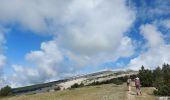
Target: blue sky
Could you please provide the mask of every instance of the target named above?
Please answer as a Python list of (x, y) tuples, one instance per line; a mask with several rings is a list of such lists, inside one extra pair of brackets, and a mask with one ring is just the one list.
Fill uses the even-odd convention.
[(18, 62), (23, 62), (24, 56), (26, 53), (31, 51), (36, 50), (40, 48), (39, 45), (40, 47), (41, 42), (50, 40), (52, 38), (49, 36), (40, 36), (31, 32), (23, 32), (19, 30), (12, 29), (8, 34), (6, 37), (6, 41), (7, 41), (6, 43), (7, 47), (6, 54), (9, 59), (11, 63), (17, 62), (20, 63)]
[(152, 69), (164, 63), (170, 63), (170, 57), (169, 53), (170, 47), (170, 0), (112, 0), (108, 1), (104, 0), (88, 0), (90, 1), (82, 0), (83, 1), (75, 0), (36, 0), (38, 1), (30, 0), (9, 0), (2, 0), (0, 4), (0, 79), (1, 87), (8, 84), (13, 87), (23, 86), (33, 84), (51, 81), (79, 74), (89, 73), (97, 71), (109, 69), (118, 70), (124, 70), (129, 69), (138, 70), (143, 65), (150, 69)]

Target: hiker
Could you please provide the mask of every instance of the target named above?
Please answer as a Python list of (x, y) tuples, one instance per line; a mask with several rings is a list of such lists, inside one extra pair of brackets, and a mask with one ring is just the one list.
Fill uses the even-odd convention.
[(130, 76), (128, 76), (127, 83), (128, 91), (131, 91), (131, 81)]
[(140, 88), (141, 84), (140, 83), (140, 79), (137, 77), (135, 80), (136, 92), (138, 96), (139, 94), (142, 95), (141, 89)]

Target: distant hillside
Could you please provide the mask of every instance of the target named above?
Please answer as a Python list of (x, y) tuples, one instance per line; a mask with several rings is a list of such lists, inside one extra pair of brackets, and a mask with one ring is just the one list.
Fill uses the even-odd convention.
[(95, 81), (96, 82), (100, 82), (116, 78), (120, 77), (124, 77), (128, 75), (136, 75), (138, 72), (130, 70), (128, 71), (112, 71), (108, 70), (110, 71), (102, 71), (89, 74), (83, 75), (79, 75), (68, 78), (61, 80), (45, 83), (39, 84), (28, 86), (23, 87), (15, 88), (12, 89), (14, 94), (20, 95), (22, 94), (39, 93), (53, 91), (54, 91), (56, 90), (54, 89), (59, 87), (60, 90), (63, 90), (71, 87), (73, 84), (78, 83), (78, 84), (83, 83), (84, 85), (88, 85)]
[(39, 89), (53, 86), (53, 85), (61, 83), (67, 81), (67, 79), (63, 80), (60, 80), (46, 83), (39, 84), (27, 86), (16, 88), (11, 89), (14, 91), (12, 92), (16, 94), (20, 93), (24, 93), (32, 91), (35, 91)]

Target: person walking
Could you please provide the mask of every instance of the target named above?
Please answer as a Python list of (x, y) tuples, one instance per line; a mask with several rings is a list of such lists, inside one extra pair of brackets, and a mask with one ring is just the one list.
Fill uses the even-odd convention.
[(135, 80), (136, 91), (137, 95), (142, 95), (141, 88), (140, 90), (141, 84), (140, 83), (140, 79), (137, 77)]
[(131, 80), (130, 76), (128, 76), (127, 83), (128, 91), (131, 91)]

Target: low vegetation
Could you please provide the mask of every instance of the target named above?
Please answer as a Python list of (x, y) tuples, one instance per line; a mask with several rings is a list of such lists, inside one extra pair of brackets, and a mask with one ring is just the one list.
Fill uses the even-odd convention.
[(118, 79), (112, 79), (104, 81), (99, 82), (101, 81), (95, 81), (89, 84), (88, 86), (100, 85), (104, 84), (108, 84), (112, 83), (118, 85), (120, 85), (124, 83), (124, 81), (120, 79), (116, 78)]
[[(120, 85), (127, 81), (127, 77), (126, 76), (124, 77), (114, 78), (109, 80), (103, 81), (95, 81), (88, 85), (89, 86), (99, 85), (106, 84), (111, 84), (112, 83), (113, 84)], [(137, 77), (136, 76), (136, 75), (132, 75), (131, 78)]]

